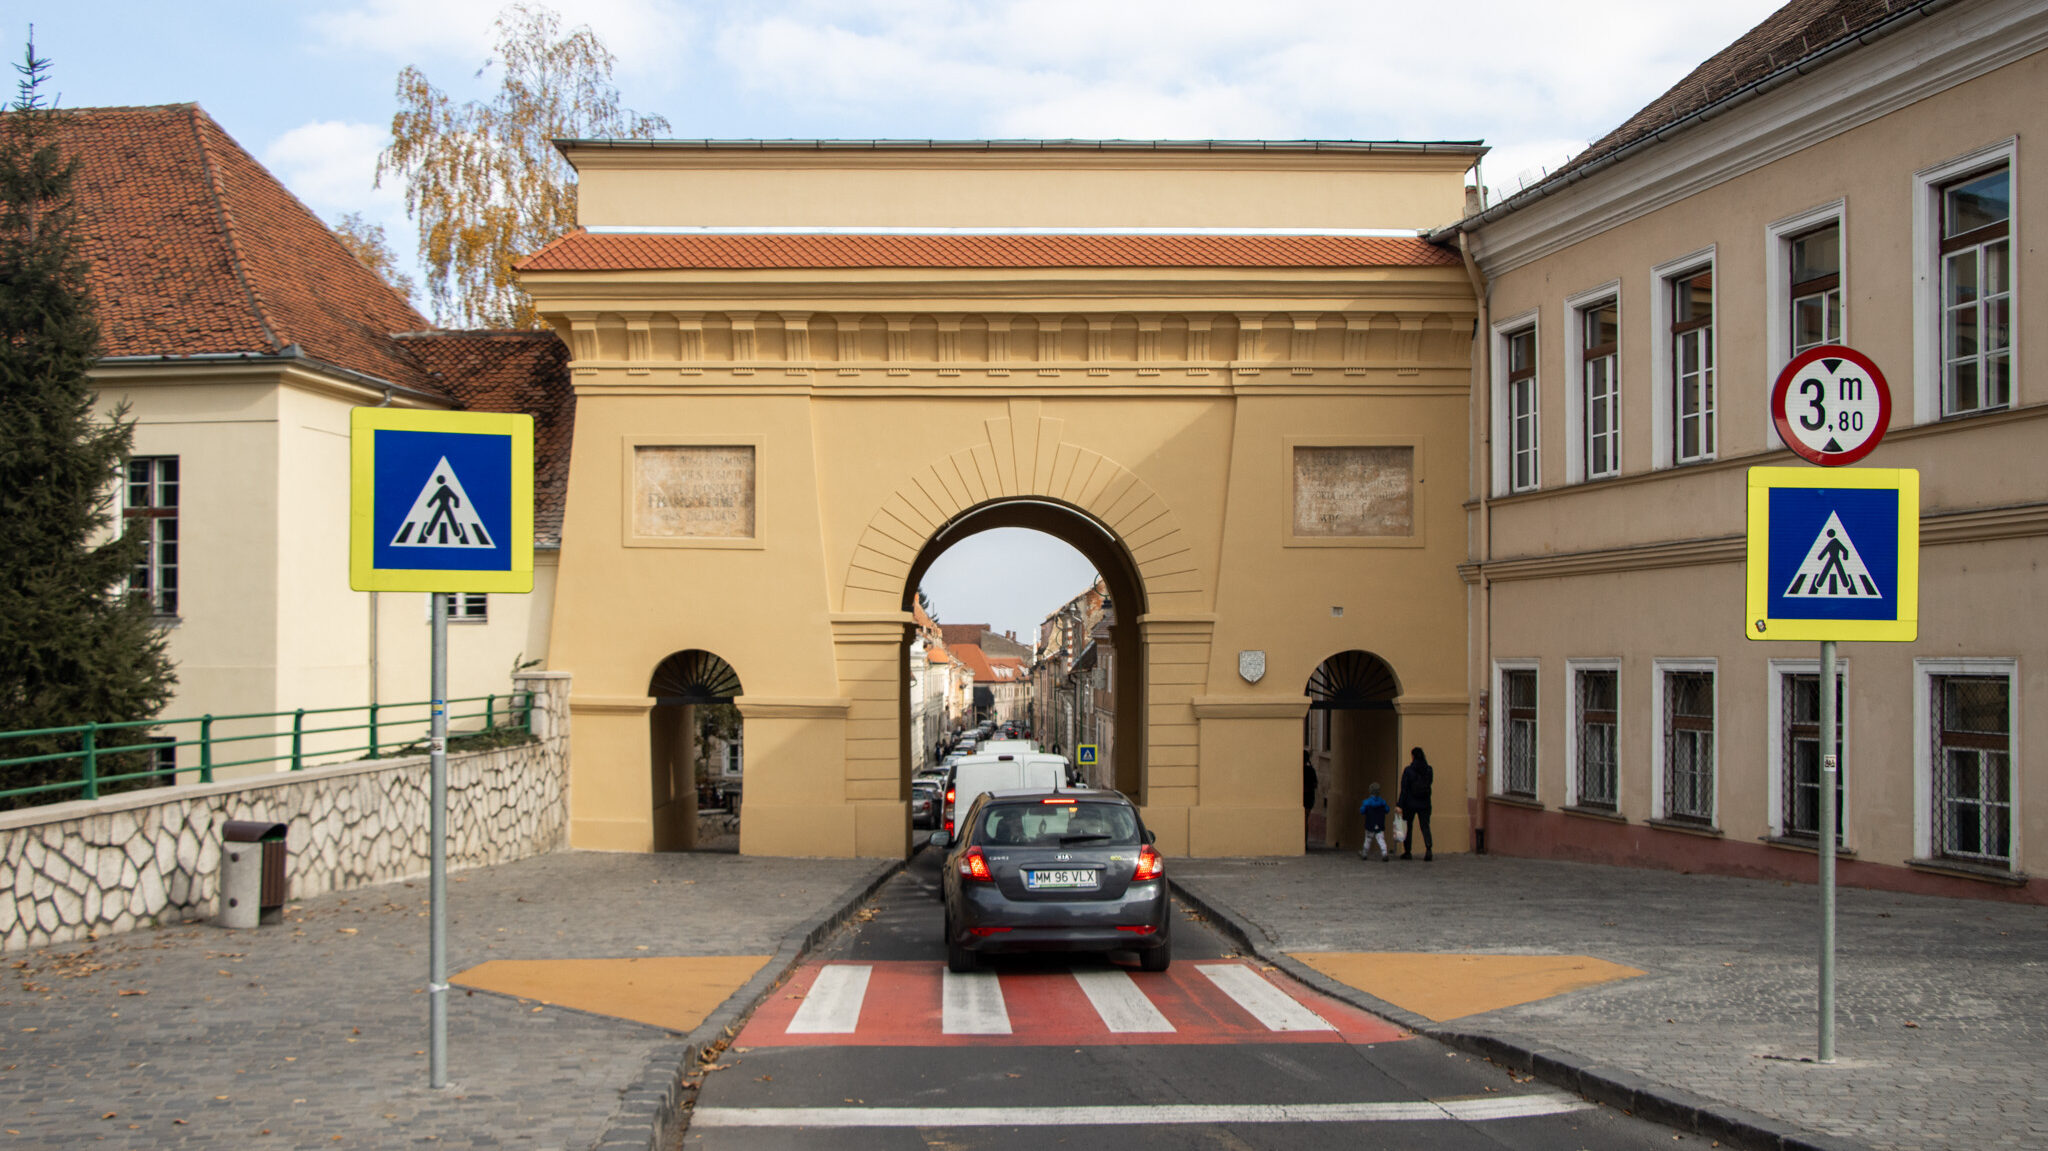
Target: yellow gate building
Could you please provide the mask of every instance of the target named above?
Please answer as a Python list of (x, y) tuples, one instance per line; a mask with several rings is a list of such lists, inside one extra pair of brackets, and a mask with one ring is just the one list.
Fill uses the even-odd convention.
[(1411, 745), (1435, 760), (1438, 846), (1459, 851), (1468, 843), (1466, 538), (1475, 280), (1457, 252), (1416, 237), (1464, 214), (1465, 175), (1483, 149), (1472, 143), (577, 142), (563, 146), (579, 173), (581, 228), (523, 263), (523, 283), (570, 348), (578, 405), (549, 658), (575, 675), (572, 840), (577, 847), (642, 851), (688, 845), (695, 819), (685, 735), (694, 702), (737, 697), (746, 745), (743, 853), (803, 856), (902, 856), (908, 847), (907, 655), (913, 598), (925, 567), (954, 541), (995, 526), (1033, 527), (1068, 541), (1097, 565), (1114, 599), (1118, 709), (1114, 774), (1169, 851), (1206, 857), (1303, 851), (1307, 729), (1341, 766), (1322, 785), (1336, 843), (1368, 782), (1391, 787)]

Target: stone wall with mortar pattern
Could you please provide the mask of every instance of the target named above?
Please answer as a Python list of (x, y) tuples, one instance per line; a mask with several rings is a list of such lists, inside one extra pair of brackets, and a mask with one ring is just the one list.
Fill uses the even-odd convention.
[[(423, 756), (342, 764), (291, 772), (150, 790), (0, 813), (0, 951), (11, 951), (213, 914), (218, 890), (222, 826), (231, 819), (261, 820), (288, 824), (288, 891), (291, 899), (421, 876), (428, 871), (429, 760)], [(519, 688), (535, 692), (534, 741), (524, 745), (448, 755), (450, 870), (512, 861), (566, 847), (568, 820), (568, 678), (566, 673), (529, 673), (517, 677)]]

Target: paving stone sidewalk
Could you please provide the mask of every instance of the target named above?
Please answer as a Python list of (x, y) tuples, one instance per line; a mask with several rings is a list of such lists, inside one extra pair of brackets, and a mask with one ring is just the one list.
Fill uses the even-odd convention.
[[(629, 1101), (678, 1058), (680, 1037), (662, 1029), (484, 994), (450, 993), (450, 1087), (434, 1092), (426, 1081), (426, 883), (422, 880), (308, 899), (280, 927), (234, 932), (196, 923), (4, 956), (0, 971), (0, 1146), (333, 1148), (397, 1146), (580, 1149), (595, 1145)], [(455, 874), (450, 882), (450, 972), (489, 960), (775, 953), (787, 938), (838, 907), (879, 861), (567, 852)]]
[(1449, 1028), (1507, 1039), (1523, 1049), (1551, 1050), (1820, 1133), (1887, 1150), (2048, 1146), (2048, 1100), (2040, 1092), (2048, 1061), (2048, 908), (1839, 889), (1837, 1064), (1808, 1063), (1816, 1049), (1818, 895), (1814, 886), (1486, 856), (1444, 855), (1433, 861), (1362, 862), (1353, 855), (1319, 853), (1285, 860), (1176, 860), (1174, 880), (1247, 924), (1256, 944), (1274, 951), (1391, 951), (1589, 955), (1643, 969), (1647, 976), (1450, 1021)]

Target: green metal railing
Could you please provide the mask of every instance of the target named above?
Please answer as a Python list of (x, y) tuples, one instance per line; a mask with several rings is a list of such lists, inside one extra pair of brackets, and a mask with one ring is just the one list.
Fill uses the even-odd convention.
[[(71, 798), (97, 799), (105, 786), (126, 784), (163, 785), (196, 775), (190, 782), (211, 783), (217, 770), (284, 763), (295, 772), (312, 763), (327, 764), (377, 758), (416, 747), (424, 755), (432, 703), (419, 701), (271, 712), (106, 723), (0, 733), (0, 754), (21, 740), (75, 742), (75, 748), (0, 760), (0, 782), (17, 775), (20, 767), (76, 761), (75, 778), (0, 790), (0, 801), (53, 802)], [(530, 732), (534, 695), (524, 691), (447, 700), (451, 744), (493, 732)], [(217, 759), (266, 749), (242, 746), (260, 741), (288, 742), (288, 753)], [(147, 741), (106, 745), (105, 736), (148, 735)], [(327, 718), (362, 712), (361, 722), (330, 722)], [(142, 770), (103, 771), (107, 767), (127, 768), (139, 759), (147, 766)], [(162, 767), (157, 756), (170, 751), (176, 766)], [(482, 720), (479, 728), (456, 730), (458, 722)], [(480, 705), (473, 711), (460, 711), (461, 705)]]

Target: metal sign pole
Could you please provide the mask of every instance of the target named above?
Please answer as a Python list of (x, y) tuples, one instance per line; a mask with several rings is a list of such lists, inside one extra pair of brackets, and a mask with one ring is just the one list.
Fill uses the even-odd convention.
[(446, 846), (447, 842), (447, 772), (446, 753), (447, 640), (448, 596), (435, 592), (431, 595), (430, 750), (430, 911), (429, 972), (430, 1086), (437, 1089), (447, 1086)]
[(1835, 1058), (1835, 885), (1838, 763), (1836, 666), (1837, 658), (1836, 641), (1822, 641), (1819, 685), (1820, 765), (1819, 780), (1819, 885), (1821, 902), (1821, 944), (1819, 966), (1819, 1062), (1832, 1063)]

